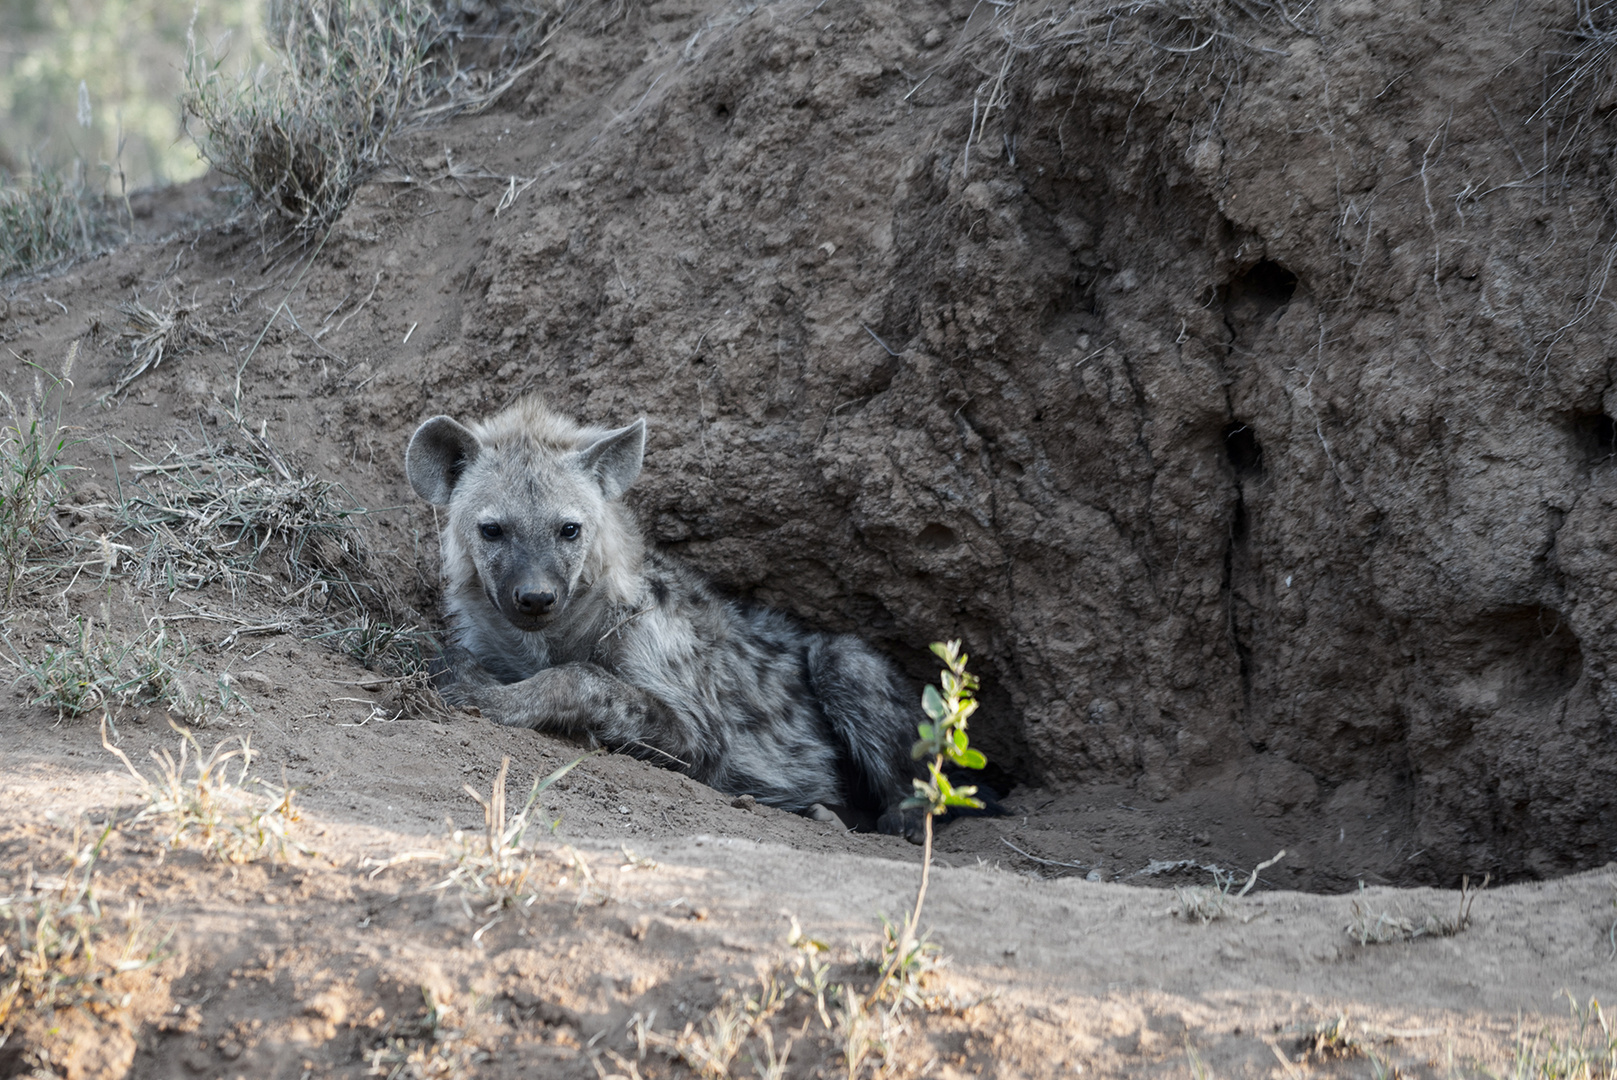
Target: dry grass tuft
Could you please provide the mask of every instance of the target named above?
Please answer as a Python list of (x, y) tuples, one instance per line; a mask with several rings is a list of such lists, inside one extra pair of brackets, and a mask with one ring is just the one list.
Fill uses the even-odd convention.
[(102, 745), (121, 760), (140, 787), (145, 803), (129, 823), (151, 822), (161, 832), (165, 849), (188, 843), (198, 848), (206, 857), (237, 865), (269, 858), (284, 858), (289, 851), (312, 854), (290, 834), (299, 817), (292, 804), (295, 789), (250, 776), (253, 754), (248, 736), (222, 740), (206, 752), (191, 732), (173, 724), (180, 737), (178, 757), (165, 748), (151, 751), (156, 767), (155, 778), (143, 775), (123, 752), (109, 741), (106, 723), (102, 723)]
[[(507, 816), (505, 789), (510, 757), (504, 757), (487, 800), (468, 785), (463, 788), (484, 809), (485, 829), (482, 835), (469, 837), (458, 831), (451, 837), (458, 849), (452, 856), (455, 866), (437, 888), (457, 887), (467, 917), (474, 918), (474, 902), (483, 917), (493, 916), (474, 936), (474, 941), (499, 921), (505, 911), (524, 910), (538, 898), (531, 884), (536, 875), (535, 851), (527, 840), (539, 796), (585, 759), (583, 755), (534, 782), (523, 808), (513, 816)], [(593, 878), (586, 863), (568, 848), (567, 852), (583, 889), (593, 886)]]
[(195, 343), (215, 344), (219, 339), (196, 314), (194, 308), (176, 303), (167, 304), (160, 312), (136, 301), (120, 305), (118, 310), (127, 317), (128, 322), (120, 337), (129, 343), (131, 355), (129, 362), (116, 378), (111, 394), (120, 394), (142, 375), (158, 367), (167, 357), (179, 354)]
[(1176, 914), (1187, 920), (1194, 920), (1205, 926), (1234, 912), (1237, 901), (1246, 895), (1255, 885), (1261, 872), (1279, 862), (1286, 853), (1283, 849), (1273, 857), (1255, 867), (1239, 891), (1233, 891), (1237, 875), (1225, 872), (1216, 866), (1208, 868), (1215, 880), (1211, 886), (1175, 887), (1177, 905)]
[[(1356, 899), (1351, 902), (1353, 917), (1344, 930), (1361, 945), (1381, 944), (1402, 941), (1410, 941), (1423, 937), (1450, 937), (1462, 932), (1470, 926), (1472, 904), (1477, 896), (1492, 880), (1488, 873), (1477, 887), (1471, 888), (1469, 875), (1463, 877), (1456, 914), (1448, 917), (1427, 913), (1416, 921), (1386, 910), (1376, 911)], [(1361, 895), (1365, 889), (1361, 882)]]
[(77, 341), (69, 349), (58, 376), (34, 365), (35, 387), (33, 395), (20, 404), (1, 391), (0, 400), (7, 414), (0, 421), (0, 598), (9, 607), (29, 572), (48, 568), (47, 550), (60, 547), (65, 536), (54, 515), (65, 494), (65, 478), (71, 470), (64, 457), (77, 440), (72, 431), (62, 423), (62, 411), (78, 349)]
[(90, 837), (81, 821), (74, 830), (71, 865), (60, 878), (39, 878), (30, 871), (17, 893), (0, 897), (0, 1047), (28, 1014), (85, 1008), (97, 1014), (122, 1006), (124, 996), (117, 977), (155, 965), (162, 957), (162, 947), (133, 904), (120, 916), (104, 911), (93, 887), (95, 865), (114, 826), (110, 820)]
[(15, 178), (0, 173), (0, 279), (41, 271), (72, 258), (89, 254), (109, 238), (115, 218), (106, 208), (104, 199), (87, 192), (80, 165), (69, 175), (34, 160), (29, 177)]
[[(222, 582), (234, 592), (242, 583), (271, 584), (277, 576), (289, 584), (310, 586), (315, 593), (339, 589), (358, 602), (357, 587), (348, 575), (360, 570), (363, 560), (353, 526), (365, 512), (352, 504), (341, 487), (292, 469), (262, 436), (242, 428), (220, 442), (183, 452), (174, 446), (159, 459), (142, 461), (133, 466), (134, 482), (121, 485), (119, 501), (110, 508), (115, 523), (114, 536), (129, 545), (128, 564), (138, 587), (168, 594)], [(278, 576), (267, 563), (272, 555), (280, 563)]]

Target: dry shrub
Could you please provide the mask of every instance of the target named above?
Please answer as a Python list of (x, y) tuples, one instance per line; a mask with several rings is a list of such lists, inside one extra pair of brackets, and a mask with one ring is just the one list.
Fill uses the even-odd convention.
[(205, 58), (192, 36), (188, 49), (182, 107), (203, 154), (216, 169), (242, 182), (262, 209), (304, 232), (317, 231), (335, 222), (359, 186), (380, 167), (388, 139), (411, 114), (424, 106), (430, 93), (426, 58), (435, 38), (436, 15), (426, 0), (312, 0), (273, 5), (269, 38), (280, 59), (280, 70), (232, 80), (223, 73), (223, 54)]
[[(266, 221), (277, 218), (305, 236), (335, 223), (359, 186), (383, 167), (390, 138), (407, 125), (487, 108), (539, 60), (532, 56), (567, 18), (587, 5), (577, 0), (489, 4), (476, 27), (469, 26), (464, 5), (424, 0), (277, 0), (268, 6), (269, 40), (279, 59), (279, 69), (231, 78), (223, 72), (225, 55), (217, 49), (207, 58), (192, 36), (188, 50), (182, 107), (202, 153), (217, 170), (244, 183)], [(625, 0), (603, 5), (620, 14)]]

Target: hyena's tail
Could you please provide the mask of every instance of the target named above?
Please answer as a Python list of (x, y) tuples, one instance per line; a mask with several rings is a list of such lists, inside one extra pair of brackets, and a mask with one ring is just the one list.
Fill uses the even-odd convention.
[(858, 816), (880, 819), (883, 831), (905, 831), (895, 826), (899, 803), (913, 791), (911, 779), (920, 775), (910, 756), (920, 714), (919, 699), (890, 662), (853, 635), (825, 636), (813, 641), (808, 652), (808, 677), (837, 745), (848, 809)]

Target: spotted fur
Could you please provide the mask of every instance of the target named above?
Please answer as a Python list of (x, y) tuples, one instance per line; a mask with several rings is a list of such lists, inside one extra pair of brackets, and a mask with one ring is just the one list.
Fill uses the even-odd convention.
[(829, 805), (877, 818), (882, 831), (905, 831), (907, 817), (897, 809), (914, 775), (909, 753), (918, 701), (891, 664), (856, 637), (808, 631), (777, 611), (743, 605), (716, 593), (703, 577), (667, 554), (647, 549), (633, 517), (618, 499), (639, 474), (644, 451), (645, 421), (614, 431), (576, 425), (531, 400), (470, 427), (438, 416), (419, 427), (407, 451), (407, 473), (417, 493), (448, 511), (442, 539), (451, 675), (444, 696), (504, 724), (565, 732), (671, 766), (720, 790), (798, 812)]

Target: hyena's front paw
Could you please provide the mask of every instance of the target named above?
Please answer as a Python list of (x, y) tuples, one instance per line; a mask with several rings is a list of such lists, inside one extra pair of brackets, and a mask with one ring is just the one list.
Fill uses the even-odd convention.
[(448, 646), (443, 652), (441, 665), (435, 665), (433, 676), (435, 686), (446, 703), (455, 707), (475, 709), (487, 715), (491, 690), (501, 684), (476, 661), (469, 651), (455, 646)]
[(903, 835), (910, 843), (919, 845), (924, 842), (924, 811), (917, 809), (905, 809), (897, 807), (891, 807), (879, 816), (877, 826), (878, 832), (889, 835)]

